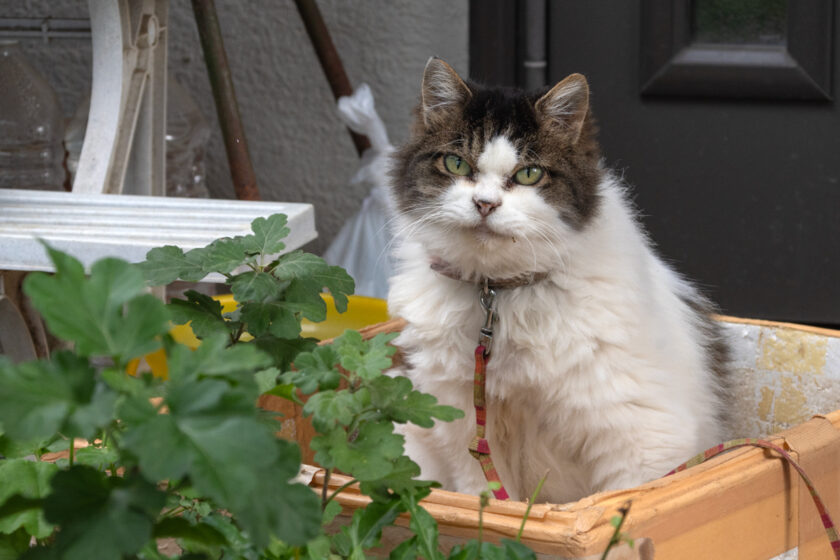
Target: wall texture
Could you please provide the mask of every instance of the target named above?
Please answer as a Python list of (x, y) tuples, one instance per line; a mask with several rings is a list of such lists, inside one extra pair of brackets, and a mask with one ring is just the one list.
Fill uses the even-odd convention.
[[(317, 252), (324, 250), (345, 219), (358, 209), (366, 192), (346, 185), (359, 163), (352, 142), (337, 116), (331, 93), (292, 0), (216, 0), (216, 4), (259, 186), (265, 200), (311, 202), (315, 207), (320, 238), (311, 249)], [(317, 0), (352, 84), (367, 82), (373, 90), (377, 107), (395, 144), (403, 141), (407, 134), (411, 110), (418, 98), (422, 68), (430, 55), (442, 56), (465, 76), (468, 69), (468, 2), (464, 0)], [(208, 187), (213, 197), (232, 199), (234, 195), (190, 3), (186, 0), (170, 0), (169, 63), (172, 73), (193, 95), (213, 128), (207, 159)], [(89, 89), (91, 48), (85, 41), (59, 40), (46, 45), (32, 40), (23, 45), (30, 59), (55, 87), (68, 116)], [(87, 3), (82, 0), (27, 0), (1, 5), (0, 15), (11, 17), (87, 17)]]

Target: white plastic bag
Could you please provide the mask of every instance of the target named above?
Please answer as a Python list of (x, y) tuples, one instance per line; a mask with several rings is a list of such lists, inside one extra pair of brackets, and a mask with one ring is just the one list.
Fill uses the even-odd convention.
[(367, 84), (361, 84), (352, 95), (340, 98), (338, 102), (339, 117), (355, 132), (366, 135), (372, 146), (363, 154), (360, 167), (350, 181), (352, 185), (362, 184), (369, 185), (370, 191), (358, 213), (345, 223), (324, 254), (325, 259), (329, 264), (343, 266), (356, 281), (356, 294), (386, 299), (388, 291), (388, 280), (393, 270), (390, 242), (392, 237), (387, 225), (393, 208), (388, 185), (387, 171), (389, 155), (394, 148), (389, 142), (384, 124), (375, 111), (372, 93)]

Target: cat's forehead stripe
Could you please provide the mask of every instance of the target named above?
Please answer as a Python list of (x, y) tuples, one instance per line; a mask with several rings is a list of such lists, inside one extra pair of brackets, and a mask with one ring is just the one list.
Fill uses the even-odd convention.
[(513, 172), (518, 162), (517, 152), (512, 142), (503, 136), (496, 136), (486, 144), (482, 152), (477, 161), (478, 170), (483, 173), (490, 173), (500, 175), (507, 175)]

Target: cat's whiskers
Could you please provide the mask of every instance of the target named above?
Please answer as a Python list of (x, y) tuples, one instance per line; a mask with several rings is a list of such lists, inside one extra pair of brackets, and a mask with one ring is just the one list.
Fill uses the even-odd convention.
[(549, 250), (553, 251), (555, 256), (557, 259), (557, 268), (562, 270), (567, 268), (567, 258), (566, 256), (557, 245), (551, 235), (553, 233), (553, 229), (548, 225), (538, 221), (533, 223), (535, 226), (532, 231), (544, 241)]

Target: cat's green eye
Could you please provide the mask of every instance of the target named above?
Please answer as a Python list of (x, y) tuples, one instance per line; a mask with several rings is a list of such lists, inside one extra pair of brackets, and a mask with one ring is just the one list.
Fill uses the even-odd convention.
[(455, 175), (462, 176), (466, 176), (470, 174), (472, 170), (469, 164), (459, 156), (452, 154), (448, 154), (443, 158), (444, 166), (447, 171)]
[(540, 167), (534, 166), (527, 166), (529, 167), (524, 167), (517, 171), (514, 176), (514, 181), (521, 185), (528, 186), (536, 184), (544, 175), (544, 171)]

